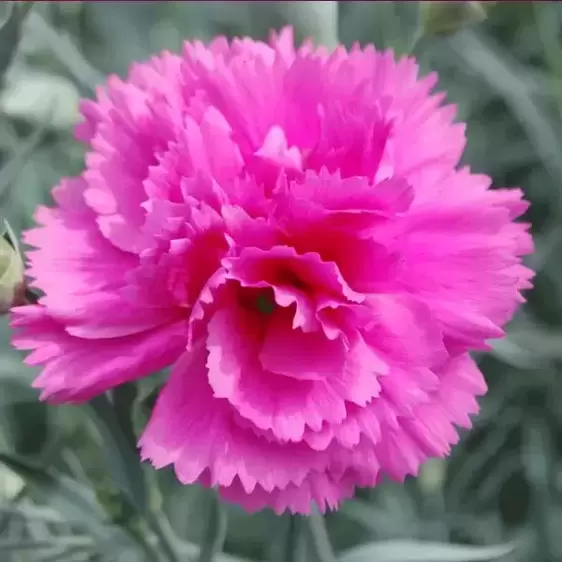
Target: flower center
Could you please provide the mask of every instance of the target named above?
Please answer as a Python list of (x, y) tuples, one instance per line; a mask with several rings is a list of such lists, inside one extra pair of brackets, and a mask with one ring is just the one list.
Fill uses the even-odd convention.
[(256, 299), (256, 305), (258, 312), (259, 312), (265, 315), (269, 315), (273, 313), (275, 309), (275, 302), (272, 295), (263, 293), (260, 293)]
[(269, 316), (274, 313), (277, 306), (272, 289), (270, 288), (241, 288), (238, 296), (239, 302), (247, 311), (259, 314), (265, 316)]

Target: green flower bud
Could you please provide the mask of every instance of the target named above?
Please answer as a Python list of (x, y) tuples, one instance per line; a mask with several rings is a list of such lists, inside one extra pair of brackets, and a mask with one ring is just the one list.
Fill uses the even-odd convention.
[(0, 314), (6, 314), (12, 306), (21, 305), (25, 303), (24, 267), (20, 256), (16, 249), (2, 236), (0, 236)]
[(427, 1), (420, 3), (421, 17), (421, 24), (425, 35), (450, 35), (465, 27), (482, 22), (487, 18), (487, 10), (492, 2), (487, 2), (485, 7), (483, 2), (469, 1)]

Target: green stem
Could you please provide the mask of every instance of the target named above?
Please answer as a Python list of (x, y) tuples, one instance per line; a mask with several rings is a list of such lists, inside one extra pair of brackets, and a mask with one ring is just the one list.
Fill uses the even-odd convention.
[(282, 562), (305, 562), (306, 559), (305, 540), (303, 517), (298, 515), (291, 515), (289, 521), (287, 533), (287, 538), (285, 543), (284, 554), (282, 558)]
[(149, 540), (141, 528), (136, 528), (125, 526), (120, 526), (123, 530), (135, 543), (139, 545), (142, 550), (145, 553), (147, 562), (161, 562), (160, 554), (156, 547)]
[(324, 517), (318, 513), (313, 513), (306, 520), (312, 545), (318, 560), (321, 562), (336, 562), (336, 557), (332, 547), (326, 527)]
[(419, 23), (416, 27), (409, 45), (408, 54), (415, 55), (419, 55), (421, 43), (424, 36), (424, 29)]
[(149, 525), (157, 537), (160, 545), (165, 555), (170, 562), (181, 562), (181, 557), (175, 546), (175, 538), (172, 530), (168, 522), (164, 517), (162, 513), (150, 513), (147, 518)]
[(208, 514), (206, 528), (204, 536), (200, 546), (200, 550), (198, 558), (198, 562), (212, 562), (216, 555), (222, 551), (227, 531), (227, 519), (226, 514), (221, 504), (217, 494), (213, 494), (208, 506)]
[(558, 38), (559, 20), (555, 6), (543, 5), (533, 5), (533, 9), (535, 18), (535, 23), (539, 32), (538, 37), (542, 43), (545, 61), (552, 75), (551, 81), (556, 97), (557, 107), (560, 115), (562, 116), (562, 88), (559, 81), (562, 76), (562, 46)]

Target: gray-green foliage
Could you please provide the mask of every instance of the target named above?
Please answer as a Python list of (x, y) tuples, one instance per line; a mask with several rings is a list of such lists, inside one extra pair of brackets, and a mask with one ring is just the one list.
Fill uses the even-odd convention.
[(266, 37), (269, 28), (292, 22), (299, 38), (311, 33), (325, 42), (371, 42), (405, 52), (414, 45), (424, 68), (439, 70), (440, 84), (468, 124), (469, 145), (464, 159), (473, 169), (490, 174), (498, 185), (521, 186), (532, 203), (529, 215), (538, 250), (529, 262), (537, 270), (536, 285), (527, 305), (510, 326), (507, 339), (479, 359), (490, 387), (472, 431), (464, 435), (448, 461), (427, 463), (419, 478), (402, 485), (386, 483), (364, 492), (324, 521), (278, 518), (269, 513), (250, 516), (230, 505), (220, 514), (211, 492), (195, 487), (179, 487), (168, 471), (155, 472), (139, 464), (134, 449), (134, 429), (144, 420), (155, 389), (149, 382), (135, 389), (126, 388), (83, 408), (43, 406), (29, 384), (35, 374), (10, 347), (6, 319), (0, 325), (0, 495), (0, 559), (4, 561), (91, 560), (209, 560), (216, 548), (224, 551), (216, 560), (238, 560), (375, 562), (503, 560), (545, 562), (562, 559), (562, 439), (562, 386), (558, 377), (562, 356), (562, 43), (561, 38), (562, 4), (496, 2), (487, 20), (450, 36), (416, 41), (418, 21), (415, 3), (355, 2), (334, 2), (83, 2), (37, 3), (31, 13), (4, 2), (0, 6), (0, 17), (9, 21), (0, 31), (0, 192), (11, 191), (1, 210), (17, 234), (30, 225), (35, 205), (48, 200), (48, 190), (62, 176), (78, 173), (83, 149), (70, 136), (79, 96), (89, 94), (108, 72), (124, 73), (129, 63), (164, 48), (177, 50), (185, 37), (207, 39), (218, 33)]

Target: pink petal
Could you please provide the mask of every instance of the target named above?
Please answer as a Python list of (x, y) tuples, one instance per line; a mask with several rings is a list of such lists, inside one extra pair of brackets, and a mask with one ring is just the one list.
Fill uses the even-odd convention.
[(443, 342), (443, 336), (428, 307), (418, 300), (406, 294), (398, 295), (380, 295), (370, 295), (365, 305), (371, 310), (372, 320), (370, 325), (364, 326), (363, 334), (368, 344), (384, 356), (390, 357), (396, 362), (412, 366), (439, 366), (447, 359), (448, 355)]
[(208, 378), (216, 398), (226, 398), (241, 416), (251, 421), (254, 425), (263, 430), (270, 429), (277, 438), (283, 441), (301, 439), (306, 426), (319, 429), (324, 421), (339, 423), (346, 415), (344, 401), (326, 380), (299, 377), (296, 371), (292, 377), (269, 370), (260, 361), (263, 337), (267, 329), (260, 315), (232, 305), (228, 308), (222, 309), (214, 314), (208, 325), (207, 347), (209, 351), (208, 366)]
[(299, 486), (310, 472), (324, 470), (329, 456), (315, 453), (303, 443), (280, 443), (268, 441), (236, 423), (235, 412), (226, 400), (213, 397), (213, 391), (207, 380), (207, 356), (203, 346), (199, 346), (191, 352), (184, 355), (175, 366), (170, 379), (158, 399), (151, 418), (139, 443), (143, 459), (149, 459), (158, 468), (173, 464), (178, 479), (183, 483), (193, 483), (208, 473), (210, 485), (230, 486), (237, 477), (246, 493), (250, 493), (259, 485), (265, 490), (281, 489), (292, 483)]
[(57, 403), (86, 401), (97, 395), (118, 385), (156, 372), (172, 364), (183, 351), (186, 344), (186, 323), (182, 322), (159, 327), (155, 330), (120, 338), (107, 340), (85, 340), (71, 336), (65, 332), (64, 327), (48, 315), (43, 307), (33, 305), (13, 309), (12, 325), (17, 330), (12, 342), (17, 349), (34, 349), (25, 362), (31, 365), (45, 364), (44, 369), (34, 382), (33, 386), (42, 390), (41, 399)]
[(266, 251), (258, 248), (245, 248), (238, 257), (228, 257), (223, 260), (223, 265), (227, 270), (230, 278), (238, 280), (245, 286), (260, 286), (264, 283), (274, 286), (282, 286), (286, 285), (306, 288), (313, 293), (341, 295), (341, 297), (354, 302), (361, 302), (364, 297), (351, 289), (344, 280), (335, 263), (322, 261), (321, 257), (315, 253), (298, 254), (294, 249), (288, 246), (275, 246)]
[(328, 340), (322, 332), (304, 332), (298, 328), (292, 329), (290, 316), (280, 311), (271, 316), (266, 328), (263, 342), (259, 355), (259, 361), (265, 370), (300, 380), (314, 380), (321, 381), (331, 377), (336, 377), (342, 372), (346, 357), (346, 350), (342, 340)]

